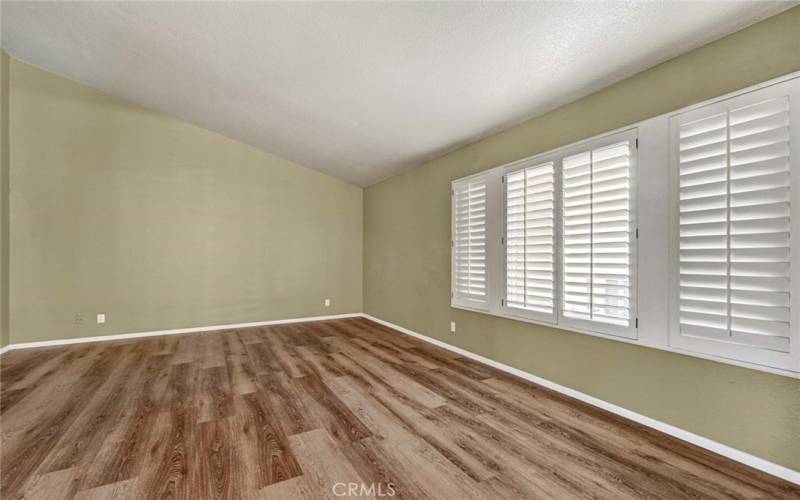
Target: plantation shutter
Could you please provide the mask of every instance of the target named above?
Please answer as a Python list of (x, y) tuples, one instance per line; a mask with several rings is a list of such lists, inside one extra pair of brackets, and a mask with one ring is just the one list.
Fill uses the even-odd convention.
[(555, 193), (554, 162), (549, 162), (517, 170), (505, 176), (506, 195), (506, 232), (505, 239), (506, 261), (506, 307), (527, 311), (538, 317), (552, 321), (554, 317), (555, 283), (555, 253), (554, 249)]
[(562, 240), (563, 250), (562, 291), (562, 313), (563, 318), (616, 326), (608, 329), (609, 333), (627, 333), (624, 329), (632, 327), (632, 298), (631, 158), (632, 141), (627, 140), (565, 157), (562, 161)]
[(487, 257), (487, 181), (484, 177), (473, 180), (466, 180), (453, 185), (453, 238), (452, 242), (453, 276), (453, 303), (470, 307), (484, 307), (488, 304)]
[(742, 106), (728, 105), (711, 106), (699, 117), (678, 125), (679, 221), (679, 296), (678, 300), (679, 332), (683, 336), (703, 338), (772, 351), (789, 352), (791, 331), (790, 266), (790, 113), (788, 96), (779, 96)]

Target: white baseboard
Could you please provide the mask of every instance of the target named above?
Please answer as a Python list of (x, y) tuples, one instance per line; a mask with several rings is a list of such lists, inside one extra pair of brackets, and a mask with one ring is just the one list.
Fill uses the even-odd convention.
[(781, 478), (796, 484), (800, 484), (800, 472), (793, 470), (682, 429), (637, 413), (616, 405), (518, 369), (413, 331), (381, 319), (365, 314), (361, 315), (366, 318), (388, 327), (490, 366), (605, 410), (695, 445), (777, 477)]
[(184, 328), (166, 330), (97, 336), (24, 343), (11, 344), (0, 349), (0, 354), (12, 350), (94, 342), (109, 341), (190, 333), (220, 330), (293, 323), (357, 317), (362, 317), (361, 312), (335, 315), (293, 318), (267, 321), (207, 326)]

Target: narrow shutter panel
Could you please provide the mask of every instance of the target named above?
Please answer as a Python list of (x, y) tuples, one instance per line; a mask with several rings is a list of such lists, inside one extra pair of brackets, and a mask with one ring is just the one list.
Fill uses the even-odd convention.
[(518, 170), (506, 175), (506, 303), (508, 307), (532, 311), (552, 318), (554, 311), (554, 256), (554, 200), (555, 190), (553, 161)]
[(679, 322), (681, 334), (711, 339), (781, 352), (789, 352), (790, 322), (790, 185), (789, 101), (786, 96), (742, 107), (727, 109), (714, 115), (680, 125), (678, 132), (680, 233), (679, 248)]
[(562, 298), (563, 316), (628, 327), (631, 319), (631, 190), (630, 184), (631, 150), (630, 140), (584, 152), (564, 158), (562, 162), (563, 217), (562, 230), (563, 252), (563, 285)]
[(478, 305), (487, 303), (487, 250), (486, 246), (487, 184), (485, 179), (473, 181), (464, 181), (454, 186), (453, 198), (454, 224), (453, 247), (453, 288), (454, 298)]

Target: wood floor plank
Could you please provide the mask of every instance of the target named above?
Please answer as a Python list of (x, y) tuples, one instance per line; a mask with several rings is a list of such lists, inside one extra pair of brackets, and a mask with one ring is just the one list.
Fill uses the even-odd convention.
[(343, 373), (327, 357), (327, 353), (318, 347), (304, 346), (298, 346), (294, 350), (305, 365), (306, 373), (313, 373), (317, 378), (324, 379), (339, 377)]
[(223, 339), (223, 335), (221, 331), (206, 332), (202, 335), (203, 343), (203, 350), (199, 364), (200, 368), (205, 369), (222, 367), (226, 367), (224, 352)]
[(315, 500), (329, 498), (325, 493), (325, 490), (318, 485), (311, 482), (308, 476), (298, 476), (257, 490), (254, 497), (258, 500), (284, 500), (288, 499), (295, 500)]
[(323, 426), (319, 420), (305, 405), (299, 387), (283, 372), (269, 372), (258, 375), (258, 380), (263, 391), (269, 402), (270, 407), (273, 411), (273, 415), (286, 436), (309, 431)]
[[(255, 392), (258, 388), (258, 382), (249, 358), (246, 354), (235, 352), (226, 355), (225, 360), (228, 376), (233, 394), (245, 394)], [(243, 345), (237, 342), (236, 345)]]
[(120, 499), (135, 499), (135, 494), (137, 483), (137, 479), (126, 480), (101, 486), (87, 490), (78, 491), (73, 500), (97, 500)]
[[(308, 432), (294, 435), (289, 438), (291, 444), (303, 468), (304, 474), (313, 486), (319, 498), (337, 499), (336, 490), (337, 484), (346, 485), (354, 484), (358, 485), (365, 484), (354, 468), (338, 448), (336, 443), (327, 433), (324, 429), (316, 429)], [(366, 494), (358, 498), (377, 499), (375, 495)]]
[(0, 415), (13, 406), (25, 397), (29, 393), (31, 389), (27, 388), (20, 388), (22, 389), (10, 390), (5, 390), (0, 397)]
[(433, 497), (428, 494), (417, 484), (407, 477), (403, 477), (394, 465), (393, 460), (381, 453), (377, 437), (373, 436), (339, 447), (360, 477), (365, 485), (373, 485), (377, 491), (382, 492), (387, 496), (400, 500), (422, 500)]
[(395, 442), (383, 441), (377, 444), (383, 455), (391, 457), (393, 465), (402, 477), (413, 478), (413, 482), (425, 491), (436, 492), (436, 497), (443, 498), (477, 499), (486, 498), (477, 486), (479, 483), (475, 481), (435, 449), (422, 441), (417, 440), (409, 442)]
[(284, 433), (278, 424), (270, 405), (268, 398), (260, 392), (237, 396), (241, 413), (246, 419), (243, 429), (245, 439), (251, 447), (251, 459), (256, 464), (257, 478), (256, 484), (260, 488), (301, 475), (302, 471)]
[(350, 492), (366, 499), (390, 491), (399, 499), (479, 498), (738, 499), (800, 499), (800, 487), (604, 411), (423, 342), (361, 317), (16, 351), (0, 357), (0, 498), (151, 499), (334, 499)]
[(397, 390), (395, 386), (388, 384), (377, 376), (353, 362), (351, 358), (342, 353), (334, 353), (328, 356), (336, 362), (342, 372), (360, 386), (361, 390), (367, 393), (393, 412), (406, 418), (417, 418), (427, 407), (414, 398), (408, 396), (403, 392)]
[(252, 367), (255, 373), (272, 372), (278, 372), (282, 371), (282, 367), (278, 362), (276, 357), (268, 343), (260, 341), (256, 342), (245, 343), (246, 350)]
[(227, 356), (234, 355), (247, 355), (246, 347), (238, 335), (236, 330), (225, 330), (220, 332), (220, 337), (222, 340), (223, 353)]
[(198, 347), (202, 345), (201, 340), (202, 333), (196, 334), (184, 334), (176, 336), (173, 352), (172, 363), (175, 364), (189, 364), (201, 360), (201, 353), (199, 349), (195, 351), (195, 347)]
[(3, 379), (2, 390), (10, 390), (25, 389), (44, 382), (50, 376), (54, 375), (57, 371), (58, 367), (68, 363), (82, 352), (78, 349), (65, 349), (63, 352), (56, 351), (48, 352), (48, 357), (46, 357), (39, 362), (32, 363), (29, 371), (19, 372)]
[(191, 362), (175, 363), (173, 357), (173, 363), (169, 371), (166, 390), (162, 402), (163, 410), (168, 410), (177, 405), (189, 406), (193, 404), (195, 400), (195, 396), (200, 392), (200, 371), (197, 365)]
[(122, 416), (126, 406), (126, 397), (133, 393), (140, 382), (139, 375), (145, 356), (129, 356), (126, 362), (119, 365), (94, 397), (89, 400), (73, 423), (66, 430), (55, 446), (54, 450), (41, 465), (44, 472), (51, 472), (74, 467), (91, 462), (115, 424)]
[(166, 355), (172, 355), (176, 354), (179, 336), (164, 336), (148, 339), (147, 344), (149, 347), (149, 352), (151, 356)]
[[(405, 423), (406, 419), (423, 418), (421, 414), (409, 408), (406, 410), (408, 417), (404, 418), (399, 416), (370, 393), (365, 394), (358, 385), (353, 382), (349, 377), (344, 376), (337, 379), (328, 380), (326, 384), (338, 400), (342, 402), (365, 427), (368, 434), (382, 440), (389, 440), (400, 441), (418, 438)], [(391, 399), (391, 394), (385, 396)]]
[(196, 485), (189, 482), (191, 478), (190, 472), (191, 468), (190, 461), (193, 457), (190, 453), (197, 438), (197, 413), (196, 408), (178, 401), (171, 410), (163, 412), (167, 417), (158, 431), (153, 437), (158, 439), (151, 445), (149, 460), (153, 460), (149, 472), (137, 485), (137, 497), (150, 498), (190, 499), (195, 498)]
[(288, 340), (288, 343), (296, 346), (303, 346), (314, 349), (321, 346), (320, 336), (318, 334), (315, 330), (315, 322), (302, 322), (291, 324), (281, 325), (281, 332), (285, 334), (284, 338)]
[(201, 369), (200, 379), (202, 386), (201, 390), (202, 394), (198, 397), (200, 421), (205, 422), (213, 420), (217, 420), (235, 415), (235, 411), (233, 407), (233, 394), (228, 376), (227, 367), (218, 366)]
[(88, 370), (79, 377), (75, 385), (76, 391), (67, 398), (62, 394), (54, 394), (55, 403), (50, 411), (42, 412), (42, 417), (24, 432), (24, 436), (14, 443), (6, 443), (0, 454), (0, 459), (4, 465), (0, 485), (0, 496), (9, 495), (21, 487), (30, 475), (34, 473), (53, 450), (55, 445), (82, 411), (85, 403), (91, 400), (108, 379), (118, 365), (114, 364), (115, 356), (126, 350), (124, 346), (106, 348), (103, 356), (97, 359)]
[(46, 473), (34, 477), (24, 488), (20, 498), (35, 500), (63, 500), (73, 498), (77, 492), (77, 483), (76, 470), (72, 468)]
[(11, 351), (0, 358), (0, 378), (3, 382), (3, 385), (12, 388), (27, 378), (35, 377), (39, 372), (41, 366), (51, 360), (60, 356), (67, 356), (70, 351), (69, 349), (50, 348), (34, 349)]
[(402, 349), (394, 346), (384, 340), (378, 339), (373, 339), (368, 343), (372, 348), (372, 353), (378, 353), (382, 352), (388, 354), (384, 357), (388, 360), (398, 360), (400, 362), (395, 361), (394, 364), (412, 364), (428, 369), (437, 369), (440, 365), (425, 358), (410, 349)]
[[(45, 382), (23, 389), (27, 392), (4, 412), (2, 421), (4, 433), (28, 427), (35, 423), (26, 415), (42, 415), (53, 407), (54, 395), (72, 392), (80, 381), (83, 374), (90, 370), (97, 359), (115, 346), (95, 344), (88, 350), (75, 351), (82, 354), (70, 358), (70, 362), (60, 367), (58, 371), (58, 377), (51, 378)], [(73, 351), (74, 346), (70, 346), (66, 349)], [(15, 354), (13, 350), (10, 354)]]
[(223, 499), (236, 500), (250, 498), (257, 488), (254, 480), (246, 474), (244, 448), (237, 437), (238, 427), (235, 419), (224, 419), (204, 422), (198, 426), (199, 437), (194, 444), (193, 452), (195, 457), (193, 481), (195, 486), (193, 490), (197, 498), (210, 499)]
[(468, 439), (477, 439), (473, 441), (480, 444), (483, 454), (499, 465), (502, 471), (495, 476), (502, 478), (506, 486), (529, 492), (528, 496), (532, 495), (536, 496), (545, 494), (549, 497), (576, 497), (583, 496), (584, 492), (591, 491), (593, 496), (601, 498), (631, 498), (625, 488), (609, 480), (605, 471), (600, 471), (593, 463), (591, 457), (584, 457), (584, 461), (574, 470), (570, 469), (571, 463), (559, 449), (551, 447), (536, 440), (523, 441), (508, 433), (505, 428), (487, 425), (481, 415), (476, 418), (456, 407), (443, 407), (433, 411), (441, 420), (441, 425), (446, 426), (450, 432), (461, 433)]
[(107, 435), (100, 449), (91, 464), (84, 467), (81, 482), (81, 489), (89, 489), (134, 478), (142, 468), (147, 446), (154, 429), (158, 429), (156, 423), (167, 381), (170, 365), (170, 354), (160, 354), (164, 351), (159, 347), (156, 355), (150, 356), (144, 366), (139, 381), (141, 385), (137, 391), (132, 390), (115, 428)]
[(334, 393), (319, 378), (312, 376), (291, 380), (299, 389), (306, 408), (316, 415), (317, 421), (322, 422), (332, 437), (345, 441), (355, 441), (371, 436), (370, 431)]
[[(271, 351), (280, 368), (272, 371), (283, 371), (293, 378), (300, 378), (309, 374), (307, 367), (296, 351), (297, 345), (281, 340), (280, 336), (281, 329), (276, 327), (265, 327), (266, 338), (265, 342), (269, 344)], [(284, 331), (283, 335), (287, 335)]]
[(337, 396), (347, 404), (359, 418), (369, 427), (371, 432), (383, 440), (404, 443), (423, 441), (419, 446), (427, 445), (433, 448), (454, 465), (476, 481), (484, 480), (494, 476), (496, 471), (489, 467), (464, 449), (445, 432), (434, 425), (430, 418), (419, 414), (409, 418), (410, 413), (397, 414), (372, 398), (366, 397), (348, 377), (341, 377), (326, 382)]
[(340, 336), (326, 336), (320, 338), (323, 349), (329, 354), (345, 351), (350, 343), (346, 339)]
[(475, 386), (475, 382), (459, 375), (451, 376), (444, 374), (440, 369), (429, 370), (415, 364), (408, 364), (399, 368), (405, 373), (419, 383), (445, 399), (447, 403), (457, 405), (476, 414), (495, 410), (495, 404), (469, 389)]
[(395, 368), (384, 363), (374, 357), (367, 351), (355, 345), (345, 353), (331, 356), (345, 356), (349, 358), (338, 365), (346, 369), (351, 366), (360, 368), (364, 372), (369, 373), (372, 379), (395, 392), (428, 408), (433, 408), (445, 404), (446, 400), (440, 395), (432, 391)]
[(260, 343), (263, 341), (261, 329), (257, 327), (250, 327), (246, 328), (237, 329), (236, 332), (242, 343), (246, 346), (252, 343)]

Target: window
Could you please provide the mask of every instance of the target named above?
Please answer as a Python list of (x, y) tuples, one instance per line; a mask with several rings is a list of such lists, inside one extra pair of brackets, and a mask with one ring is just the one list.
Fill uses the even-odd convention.
[(730, 363), (800, 378), (800, 118), (800, 76), (800, 71), (764, 84), (631, 125), (626, 128), (497, 167), (452, 182), (452, 276), (451, 303), (453, 307)]
[(632, 204), (632, 173), (635, 163), (636, 129), (589, 141), (506, 166), (502, 168), (502, 255), (497, 259), (489, 249), (489, 275), (496, 259), (502, 262), (499, 310), (491, 311), (494, 300), (489, 300), (489, 311), (574, 330), (631, 338), (637, 337), (634, 307), (633, 258), (635, 231)]
[(552, 322), (555, 318), (555, 167), (553, 161), (521, 167), (505, 175), (505, 237), (503, 242), (505, 246), (505, 306), (519, 314)]
[(562, 250), (563, 256), (562, 279), (562, 316), (566, 321), (592, 329), (633, 336), (632, 325), (632, 236), (631, 183), (632, 148), (636, 146), (634, 140), (628, 139), (566, 156), (562, 161)]
[(485, 178), (481, 177), (453, 184), (452, 196), (453, 232), (452, 237), (453, 257), (452, 268), (453, 291), (452, 298), (454, 303), (470, 307), (480, 308), (485, 307), (488, 301), (487, 262), (487, 183)]
[(635, 319), (633, 309), (633, 285), (632, 240), (636, 237), (633, 225), (631, 180), (636, 138), (636, 130), (591, 141), (581, 146), (568, 147), (554, 153), (504, 167), (503, 270), (504, 283), (501, 310), (505, 314), (574, 329), (635, 338)]
[(798, 236), (793, 227), (792, 178), (793, 148), (790, 123), (793, 119), (790, 91), (787, 85), (780, 85), (704, 107), (676, 116), (673, 120), (673, 144), (676, 165), (678, 221), (676, 303), (677, 324), (671, 339), (673, 344), (704, 352), (776, 366), (789, 366), (793, 347), (792, 329), (798, 329), (792, 318), (793, 267), (792, 240)]

